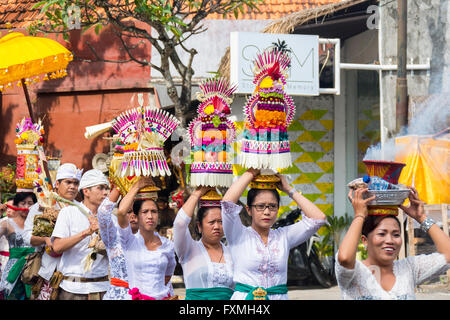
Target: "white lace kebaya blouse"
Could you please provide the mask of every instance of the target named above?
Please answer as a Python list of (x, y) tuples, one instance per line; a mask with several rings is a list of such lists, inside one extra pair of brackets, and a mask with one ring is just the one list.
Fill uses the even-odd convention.
[(159, 300), (169, 297), (174, 292), (170, 282), (165, 286), (165, 276), (172, 276), (176, 265), (174, 246), (173, 242), (166, 238), (161, 236), (157, 232), (153, 233), (160, 238), (162, 245), (155, 250), (148, 250), (146, 246), (143, 238), (140, 233), (133, 234), (130, 225), (126, 228), (119, 228), (121, 243), (127, 261), (129, 285), (130, 288), (138, 288), (141, 294), (147, 295)]
[[(416, 300), (415, 291), (416, 286), (437, 275), (444, 273), (450, 266), (446, 262), (445, 255), (438, 253), (433, 254), (413, 256), (394, 261), (393, 268), (395, 279), (394, 285), (390, 291), (384, 290), (376, 278), (376, 268), (369, 268), (360, 261), (356, 260), (354, 269), (348, 269), (340, 265), (336, 256), (336, 260), (335, 269), (337, 281), (341, 292), (342, 299), (347, 300)], [(375, 276), (370, 270), (375, 270)]]
[[(241, 206), (229, 201), (222, 201), (222, 216), (224, 232), (227, 239), (233, 262), (234, 283), (241, 283), (255, 287), (260, 287), (267, 288), (279, 285), (285, 285), (287, 281), (287, 266), (289, 253), (290, 249), (297, 246), (311, 237), (325, 222), (325, 220), (318, 220), (310, 218), (304, 215), (300, 221), (294, 224), (284, 227), (270, 230), (266, 246), (257, 232), (250, 226), (245, 228), (240, 219), (239, 214), (242, 208)], [(244, 300), (248, 293), (235, 291), (231, 300)], [(277, 294), (268, 296), (270, 300), (288, 300), (288, 294)]]
[[(119, 227), (116, 218), (111, 214), (116, 205), (117, 204), (109, 200), (109, 198), (105, 198), (99, 208), (97, 214), (99, 227), (99, 231), (101, 238), (104, 243), (107, 250), (109, 262), (110, 274), (111, 278), (116, 278), (126, 282), (128, 282), (128, 274), (125, 256), (121, 246), (119, 233), (118, 231)], [(131, 296), (128, 292), (128, 288), (117, 286), (111, 284), (103, 298), (103, 300), (131, 300)]]
[(233, 289), (232, 262), (231, 256), (227, 247), (222, 244), (225, 263), (213, 263), (210, 258), (201, 240), (197, 241), (192, 238), (188, 226), (191, 220), (186, 214), (183, 209), (180, 209), (174, 222), (173, 235), (175, 246), (175, 251), (178, 257), (180, 263), (183, 269), (183, 276), (186, 289), (197, 288), (202, 288), (225, 287)]

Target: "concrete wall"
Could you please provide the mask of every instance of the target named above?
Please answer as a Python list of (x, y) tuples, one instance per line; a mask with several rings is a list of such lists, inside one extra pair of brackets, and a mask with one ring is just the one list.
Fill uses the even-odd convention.
[[(448, 0), (436, 0), (418, 1), (408, 1), (407, 35), (407, 63), (411, 63), (420, 64), (426, 63), (430, 58), (431, 68), (430, 72), (424, 71), (415, 71), (413, 75), (408, 72), (407, 80), (408, 86), (408, 94), (412, 97), (448, 93), (450, 89), (450, 9)], [(387, 3), (380, 7), (380, 28), (381, 60), (382, 64), (397, 64), (397, 1), (381, 1)], [(396, 72), (385, 72), (382, 77), (382, 124), (383, 130), (382, 139), (386, 140), (389, 136), (389, 132), (395, 131), (396, 121)]]

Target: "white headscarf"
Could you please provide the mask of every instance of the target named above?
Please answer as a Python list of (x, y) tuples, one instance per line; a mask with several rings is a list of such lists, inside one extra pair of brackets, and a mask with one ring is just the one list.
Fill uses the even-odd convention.
[(56, 178), (57, 181), (63, 179), (77, 179), (79, 182), (82, 176), (83, 170), (84, 169), (78, 169), (75, 164), (69, 163), (64, 163), (59, 167), (57, 171)]
[(96, 169), (91, 169), (83, 174), (78, 189), (80, 190), (94, 186), (99, 185), (106, 185), (110, 186), (109, 180), (107, 178), (100, 170)]

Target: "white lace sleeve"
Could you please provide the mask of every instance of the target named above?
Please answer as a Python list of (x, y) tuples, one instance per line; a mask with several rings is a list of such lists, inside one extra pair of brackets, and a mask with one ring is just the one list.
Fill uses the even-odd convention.
[(192, 218), (188, 217), (182, 208), (181, 208), (177, 214), (173, 224), (173, 239), (174, 243), (175, 251), (178, 257), (180, 263), (183, 263), (184, 261), (189, 259), (190, 250), (194, 241), (191, 236), (188, 226)]
[(117, 236), (117, 228), (112, 219), (112, 215), (111, 214), (116, 205), (115, 203), (111, 201), (107, 198), (105, 198), (99, 207), (97, 213), (99, 228), (100, 235), (102, 240), (107, 248), (114, 248), (119, 240)]
[(173, 250), (172, 251), (168, 253), (168, 263), (165, 274), (167, 276), (172, 276), (174, 272), (176, 265), (176, 263), (175, 254)]
[[(37, 203), (35, 204), (29, 208), (29, 212), (26, 219), (25, 218), (24, 227), (23, 238), (27, 245), (31, 246), (31, 241), (32, 233), (34, 225), (34, 217), (39, 214), (41, 214), (39, 211), (39, 204)], [(43, 245), (41, 245), (37, 247), (43, 247)]]
[(342, 288), (347, 288), (352, 282), (355, 277), (356, 271), (357, 266), (358, 268), (357, 260), (355, 263), (355, 268), (353, 269), (348, 269), (339, 264), (338, 257), (338, 253), (337, 251), (335, 258), (335, 269), (336, 279), (339, 287)]
[(321, 226), (325, 224), (326, 220), (320, 220), (307, 217), (306, 215), (302, 214), (302, 219), (299, 221), (291, 225), (282, 228), (287, 232), (287, 238), (289, 247), (292, 248), (297, 246), (305, 241), (311, 237)]
[(5, 236), (7, 236), (8, 232), (8, 230), (7, 219), (3, 219), (5, 220), (0, 221), (0, 237)]
[(233, 202), (229, 201), (221, 201), (221, 209), (223, 225), (223, 229), (228, 243), (231, 245), (238, 243), (239, 239), (244, 232), (246, 227), (242, 224), (239, 214), (242, 209), (242, 206), (238, 205)]
[(127, 224), (129, 225), (125, 228), (121, 228), (119, 225), (119, 231), (121, 246), (122, 244), (123, 249), (128, 249), (132, 243), (132, 242), (135, 238), (134, 233), (133, 235), (132, 230), (130, 224)]
[(407, 257), (406, 260), (410, 265), (413, 271), (414, 275), (415, 284), (418, 285), (431, 278), (440, 274), (444, 274), (450, 266), (450, 264), (447, 264), (446, 260), (444, 255), (440, 253), (426, 254), (415, 256)]

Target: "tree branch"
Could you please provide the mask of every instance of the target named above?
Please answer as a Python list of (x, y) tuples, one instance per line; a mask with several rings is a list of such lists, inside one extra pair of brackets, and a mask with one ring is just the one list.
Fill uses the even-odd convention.
[[(100, 57), (95, 49), (89, 42), (90, 41), (85, 41), (85, 42), (88, 46), (91, 51), (94, 55), (97, 60), (98, 61), (114, 63), (125, 63), (133, 61), (133, 59), (123, 60), (111, 60)], [(88, 59), (87, 61), (89, 61)]]
[[(123, 35), (115, 30), (112, 31), (117, 35), (120, 40), (122, 44), (122, 45), (130, 58), (132, 60), (144, 66), (148, 66), (150, 64), (146, 59), (142, 60), (135, 58), (130, 49), (126, 43), (123, 38)], [(137, 47), (137, 46), (138, 45), (134, 46)]]

